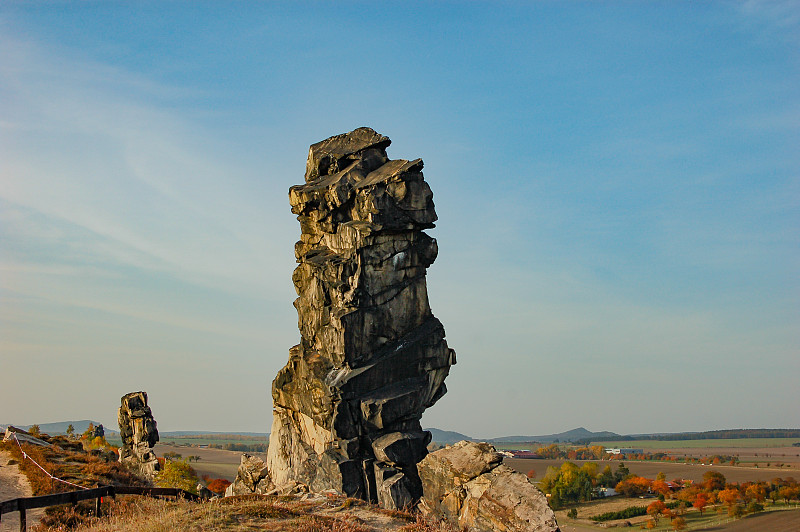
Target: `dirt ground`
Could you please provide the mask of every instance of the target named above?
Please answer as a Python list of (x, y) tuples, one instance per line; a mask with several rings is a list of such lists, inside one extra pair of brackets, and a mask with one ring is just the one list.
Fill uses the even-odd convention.
[[(6, 451), (0, 451), (0, 501), (4, 501), (21, 497), (29, 497), (33, 495), (27, 479), (16, 464), (8, 465), (13, 456)], [(16, 511), (12, 513), (3, 514), (0, 523), (0, 531), (4, 532), (9, 531), (19, 531), (19, 515)], [(27, 522), (29, 527), (39, 522), (43, 509), (38, 509), (26, 512)]]

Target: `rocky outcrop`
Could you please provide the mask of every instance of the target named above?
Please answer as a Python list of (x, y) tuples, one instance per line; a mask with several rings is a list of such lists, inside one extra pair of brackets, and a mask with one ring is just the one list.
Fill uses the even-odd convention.
[(51, 444), (39, 438), (34, 437), (29, 433), (21, 429), (19, 429), (13, 426), (8, 426), (5, 431), (3, 441), (17, 441), (23, 443), (27, 443), (39, 446), (50, 446)]
[(145, 477), (152, 479), (160, 468), (157, 458), (152, 449), (159, 440), (156, 422), (148, 405), (146, 392), (141, 391), (127, 394), (121, 398), (121, 406), (118, 412), (118, 421), (122, 443), (119, 453), (119, 461)]
[(275, 487), (272, 482), (265, 462), (259, 458), (246, 453), (240, 457), (240, 465), (237, 471), (237, 475), (233, 483), (228, 486), (225, 493), (225, 497), (236, 495), (243, 495), (256, 493), (263, 494), (271, 493)]
[(304, 184), (291, 187), (289, 195), (292, 209), (301, 224), (301, 238), (294, 247), (298, 265), (293, 274), (301, 342), (290, 350), (289, 361), (273, 381), (274, 417), (267, 460), (273, 482), (279, 486), (291, 481), (304, 483), (313, 491), (329, 490), (379, 503), (388, 509), (414, 505), (423, 493), (415, 465), (425, 456), (430, 434), (421, 430), (420, 419), (424, 410), (434, 404), (446, 391), (444, 382), (456, 355), (447, 345), (443, 325), (432, 315), (427, 298), (426, 270), (437, 257), (437, 241), (422, 231), (434, 227), (436, 216), (430, 188), (422, 176), (423, 161), (390, 160), (385, 152), (391, 140), (366, 127), (313, 144), (309, 151)]
[(423, 486), (424, 496), (419, 505), (420, 511), (426, 516), (443, 520), (458, 528), (470, 531), (530, 531), (553, 532), (558, 530), (555, 515), (549, 507), (545, 496), (529, 482), (526, 476), (502, 464), (503, 457), (490, 444), (462, 441), (429, 454), (417, 465)]

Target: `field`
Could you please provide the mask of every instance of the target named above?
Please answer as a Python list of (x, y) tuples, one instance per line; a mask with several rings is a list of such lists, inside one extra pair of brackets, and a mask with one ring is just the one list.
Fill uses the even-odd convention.
[[(679, 479), (689, 479), (695, 481), (700, 481), (706, 471), (714, 470), (723, 474), (729, 482), (766, 481), (778, 477), (800, 476), (798, 469), (760, 468), (724, 465), (706, 466), (666, 462), (630, 461), (622, 461), (631, 473), (648, 478), (655, 478), (659, 472), (664, 472), (668, 480)], [(516, 470), (526, 474), (531, 470), (535, 470), (535, 478), (542, 478), (549, 466), (560, 467), (567, 459), (519, 459), (505, 458), (504, 463)], [(619, 462), (615, 461), (588, 461), (575, 460), (571, 462), (581, 465), (587, 462), (597, 463), (600, 471), (607, 465), (611, 465), (612, 471), (616, 469)]]
[[(259, 444), (267, 444), (269, 439), (265, 436), (260, 436), (229, 434), (212, 434), (190, 435), (176, 435), (162, 434), (160, 437), (160, 443), (182, 446), (194, 446), (214, 444), (220, 445), (231, 444), (244, 444), (248, 445)], [(117, 446), (121, 446), (121, 440), (117, 434), (106, 438), (109, 443)]]
[[(688, 530), (708, 531), (741, 532), (780, 531), (800, 530), (800, 509), (784, 509), (780, 509), (747, 516), (737, 520), (718, 514), (712, 510), (708, 510), (702, 515), (692, 510), (684, 514)], [(630, 506), (635, 505), (635, 500), (629, 499), (621, 499), (619, 503), (594, 506), (584, 505), (579, 506), (579, 518), (576, 520), (566, 517), (566, 510), (556, 512), (558, 522), (561, 532), (594, 532), (612, 527), (625, 527), (624, 522), (630, 522), (633, 529), (639, 529), (648, 517), (638, 517), (615, 523), (609, 523), (605, 526), (593, 524), (590, 520), (580, 518), (595, 515), (604, 511), (611, 511), (624, 508), (626, 504)], [(668, 518), (662, 518), (654, 530), (657, 532), (674, 530)]]
[[(787, 447), (791, 448), (792, 444), (799, 442), (798, 438), (742, 438), (740, 439), (715, 439), (693, 440), (677, 440), (673, 441), (663, 440), (644, 440), (622, 441), (593, 442), (588, 445), (601, 445), (607, 448), (640, 448), (646, 450), (661, 450), (665, 448), (676, 449), (695, 449), (720, 448), (724, 449), (737, 448), (776, 448)], [(796, 448), (800, 453), (800, 448)]]
[[(161, 457), (168, 452), (173, 452), (181, 454), (184, 459), (191, 455), (199, 456), (200, 460), (191, 464), (199, 476), (208, 475), (214, 478), (223, 478), (230, 481), (235, 479), (240, 462), (241, 452), (202, 448), (196, 447), (177, 446), (159, 442), (154, 449), (156, 455)], [(265, 453), (249, 453), (260, 458), (265, 459)]]

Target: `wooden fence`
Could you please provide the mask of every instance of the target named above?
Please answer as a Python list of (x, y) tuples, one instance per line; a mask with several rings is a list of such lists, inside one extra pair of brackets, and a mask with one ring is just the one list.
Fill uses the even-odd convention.
[(66, 504), (76, 504), (80, 501), (92, 499), (96, 499), (95, 508), (95, 515), (100, 516), (101, 498), (105, 496), (113, 497), (126, 494), (156, 497), (178, 497), (190, 500), (199, 500), (199, 496), (181, 489), (169, 488), (120, 486), (102, 486), (96, 488), (31, 497), (18, 498), (0, 502), (0, 523), (4, 513), (19, 512), (20, 522), (20, 531), (26, 532), (26, 510)]

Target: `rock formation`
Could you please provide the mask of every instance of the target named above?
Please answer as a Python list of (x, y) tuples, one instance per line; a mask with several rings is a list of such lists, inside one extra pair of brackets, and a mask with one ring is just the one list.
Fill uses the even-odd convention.
[(444, 520), (460, 530), (477, 531), (524, 531), (553, 532), (558, 530), (556, 519), (544, 495), (528, 481), (526, 476), (502, 464), (503, 457), (490, 444), (462, 441), (429, 454), (417, 465), (424, 489), (424, 496), (418, 507), (424, 515)]
[(385, 152), (391, 140), (366, 127), (313, 144), (309, 150), (304, 184), (290, 187), (291, 211), (298, 216), (302, 234), (294, 249), (298, 265), (293, 275), (301, 341), (290, 350), (289, 361), (273, 381), (274, 417), (267, 460), (273, 483), (279, 486), (290, 481), (301, 482), (314, 491), (331, 490), (396, 508), (414, 505), (423, 493), (416, 465), (426, 454), (431, 435), (420, 427), (421, 414), (446, 392), (444, 382), (456, 355), (446, 344), (443, 326), (431, 313), (427, 297), (426, 270), (437, 257), (437, 242), (422, 231), (434, 227), (436, 217), (431, 191), (422, 175), (422, 160), (390, 160)]
[(233, 483), (228, 486), (225, 493), (226, 497), (237, 495), (243, 495), (256, 493), (262, 495), (272, 492), (275, 486), (272, 483), (265, 462), (259, 458), (246, 453), (243, 453), (240, 459), (240, 465), (237, 471), (237, 475)]
[(142, 475), (152, 479), (160, 468), (157, 458), (152, 449), (159, 440), (156, 422), (148, 405), (146, 392), (141, 391), (127, 394), (121, 398), (121, 406), (118, 412), (118, 421), (122, 443), (120, 450), (119, 461), (125, 464)]

